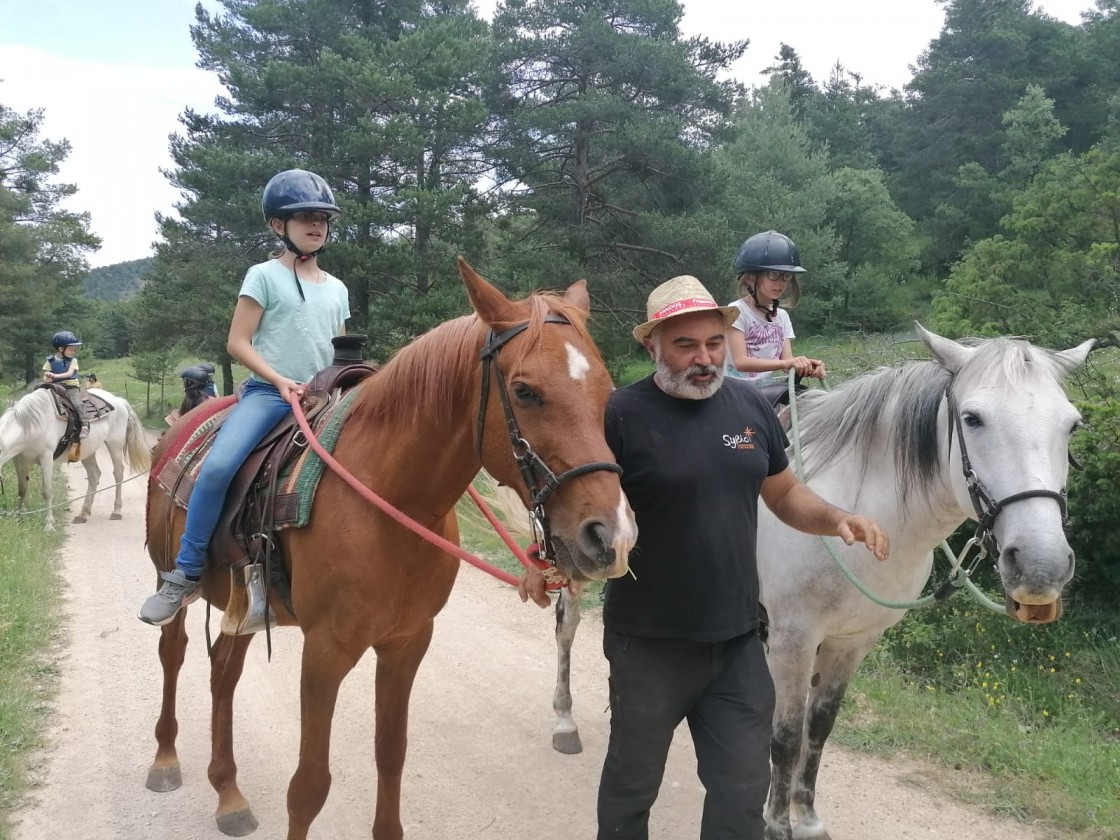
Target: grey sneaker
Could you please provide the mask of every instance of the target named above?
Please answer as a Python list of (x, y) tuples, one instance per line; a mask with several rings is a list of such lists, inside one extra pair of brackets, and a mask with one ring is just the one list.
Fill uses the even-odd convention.
[(171, 572), (160, 572), (160, 576), (164, 581), (159, 590), (145, 601), (138, 616), (141, 621), (156, 626), (162, 626), (172, 621), (180, 609), (196, 600), (201, 593), (200, 582), (189, 580), (179, 568)]

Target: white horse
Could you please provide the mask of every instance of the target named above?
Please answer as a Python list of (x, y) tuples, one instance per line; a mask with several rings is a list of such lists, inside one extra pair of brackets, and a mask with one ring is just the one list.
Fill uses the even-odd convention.
[[(1055, 621), (1061, 614), (1061, 592), (1074, 573), (1074, 554), (1063, 533), (1069, 437), (1081, 420), (1062, 387), (1065, 376), (1084, 361), (1094, 341), (1058, 353), (1019, 340), (997, 339), (966, 346), (917, 327), (934, 360), (874, 371), (829, 391), (813, 390), (799, 397), (800, 432), (807, 483), (824, 498), (844, 508), (875, 517), (891, 536), (891, 557), (881, 564), (862, 548), (832, 541), (844, 563), (882, 600), (916, 600), (931, 575), (934, 549), (968, 519), (980, 520), (984, 545), (998, 565), (1009, 615), (1023, 622)], [(771, 752), (772, 780), (766, 812), (767, 840), (828, 840), (829, 836), (814, 807), (816, 778), (822, 752), (851, 676), (885, 630), (900, 621), (906, 611), (877, 605), (847, 580), (821, 540), (786, 527), (762, 505), (759, 511), (758, 558), (762, 602), (769, 618), (768, 659), (777, 694)], [(579, 614), (579, 599), (565, 590), (557, 601), (556, 641), (560, 652), (552, 744), (561, 752), (578, 752), (581, 744), (571, 710), (568, 662)]]
[[(18, 510), (25, 508), (31, 466), (36, 462), (40, 465), (46, 530), (53, 530), (56, 525), (52, 507), (53, 454), (66, 429), (66, 420), (59, 416), (53, 397), (47, 389), (35, 389), (0, 416), (0, 467), (12, 460), (16, 461)], [(99, 396), (115, 409), (90, 423), (88, 436), (81, 441), (82, 462), (87, 474), (87, 487), (81, 512), (73, 519), (74, 524), (88, 521), (101, 474), (96, 458), (97, 452), (103, 445), (108, 448), (113, 464), (113, 473), (116, 484), (114, 507), (110, 519), (121, 519), (122, 499), (121, 483), (124, 479), (124, 462), (126, 458), (133, 471), (142, 472), (150, 467), (150, 450), (140, 419), (127, 400), (100, 389), (90, 389), (90, 393)], [(66, 458), (65, 451), (58, 460)]]

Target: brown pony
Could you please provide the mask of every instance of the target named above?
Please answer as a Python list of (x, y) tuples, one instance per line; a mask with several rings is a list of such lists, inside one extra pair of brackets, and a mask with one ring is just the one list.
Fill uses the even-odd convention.
[[(334, 457), (365, 485), (422, 524), (455, 543), (459, 538), (453, 507), (482, 466), (503, 483), (518, 488), (527, 506), (537, 508), (560, 570), (582, 581), (623, 575), (637, 530), (603, 434), (603, 416), (612, 381), (585, 327), (590, 302), (582, 280), (561, 295), (537, 293), (522, 301), (510, 301), (460, 258), (459, 269), (475, 314), (442, 324), (400, 351), (380, 372), (364, 382), (336, 446)], [(330, 791), (329, 746), (333, 713), (341, 681), (371, 646), (377, 653), (375, 705), (377, 788), (373, 840), (401, 840), (400, 802), (408, 706), (413, 680), (433, 634), (433, 619), (448, 600), (460, 562), (412, 533), (366, 502), (331, 471), (320, 482), (309, 524), (279, 536), (291, 577), (294, 615), (274, 596), (269, 601), (280, 625), (300, 625), (304, 636), (301, 675), (301, 739), (298, 766), (288, 788), (288, 840), (305, 840)], [(212, 750), (209, 777), (218, 794), (217, 824), (224, 833), (243, 836), (258, 824), (237, 783), (232, 744), (233, 695), (252, 636), (222, 636), (215, 643), (211, 662)], [(175, 743), (175, 686), (186, 649), (185, 611), (161, 629), (159, 653), (164, 673), (163, 702), (156, 728), (158, 747), (146, 787), (166, 792), (182, 785)], [(185, 516), (158, 487), (149, 486), (149, 551), (157, 570), (171, 570)], [(201, 586), (205, 598), (219, 608), (227, 603), (231, 579), (223, 557), (214, 557)], [(167, 434), (152, 456), (157, 464), (174, 434)]]

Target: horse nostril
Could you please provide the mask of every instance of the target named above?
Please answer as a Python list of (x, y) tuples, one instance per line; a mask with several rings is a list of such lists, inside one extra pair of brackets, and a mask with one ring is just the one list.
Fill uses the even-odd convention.
[(611, 545), (612, 539), (612, 531), (609, 526), (599, 520), (586, 520), (579, 530), (579, 542), (582, 550), (588, 557), (594, 557), (599, 564), (608, 565), (613, 561), (614, 551)]
[(1006, 547), (1003, 553), (1003, 558), (1007, 565), (1012, 569), (1019, 570), (1018, 549), (1013, 546)]

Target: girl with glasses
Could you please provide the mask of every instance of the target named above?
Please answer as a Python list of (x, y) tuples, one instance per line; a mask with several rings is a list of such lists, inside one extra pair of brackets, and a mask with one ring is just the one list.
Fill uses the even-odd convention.
[(733, 263), (741, 297), (730, 303), (741, 312), (727, 332), (727, 374), (761, 384), (793, 368), (799, 376), (811, 376), (822, 379), (826, 374), (822, 360), (793, 355), (791, 342), (795, 336), (788, 313), (779, 303), (791, 308), (796, 305), (800, 295), (798, 275), (804, 272), (795, 243), (783, 234), (771, 230), (754, 235), (743, 242)]

